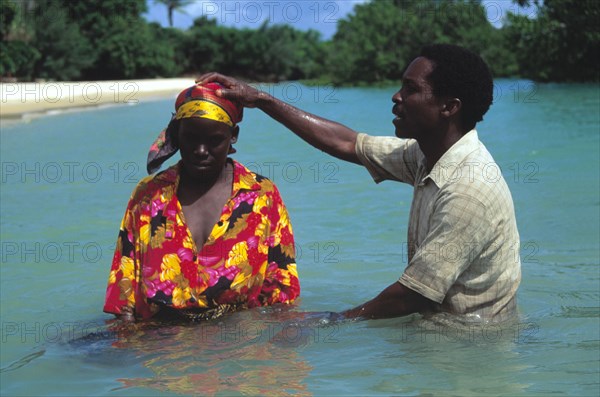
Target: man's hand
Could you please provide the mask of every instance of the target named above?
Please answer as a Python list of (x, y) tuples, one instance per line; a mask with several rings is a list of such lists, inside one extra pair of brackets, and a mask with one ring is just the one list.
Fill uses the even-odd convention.
[(215, 72), (211, 72), (200, 76), (195, 80), (197, 84), (203, 84), (211, 82), (215, 82), (219, 83), (225, 87), (216, 91), (216, 94), (221, 97), (238, 102), (248, 108), (254, 108), (258, 106), (259, 102), (267, 98), (269, 95), (245, 83), (239, 81), (235, 79)]
[(399, 282), (395, 282), (380, 293), (378, 296), (362, 305), (341, 313), (345, 318), (357, 318), (372, 319), (398, 317), (417, 312), (422, 312), (430, 310), (435, 303), (416, 292), (406, 287)]
[(212, 82), (220, 83), (224, 88), (216, 90), (216, 94), (221, 97), (241, 103), (246, 108), (258, 108), (274, 119), (282, 124), (311, 145), (336, 157), (353, 163), (361, 164), (355, 151), (357, 133), (351, 129), (339, 123), (319, 117), (301, 110), (247, 84), (227, 76), (213, 72), (199, 76), (195, 82), (201, 84)]

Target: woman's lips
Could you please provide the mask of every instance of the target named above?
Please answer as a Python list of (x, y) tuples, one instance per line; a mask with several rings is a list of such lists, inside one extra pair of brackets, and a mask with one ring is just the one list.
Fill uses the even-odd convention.
[(192, 162), (192, 166), (196, 168), (208, 168), (212, 166), (212, 162)]

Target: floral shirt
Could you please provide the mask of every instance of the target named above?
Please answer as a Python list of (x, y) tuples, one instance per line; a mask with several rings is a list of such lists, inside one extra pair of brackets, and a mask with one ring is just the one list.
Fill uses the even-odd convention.
[(165, 306), (175, 309), (209, 313), (206, 318), (216, 317), (223, 312), (239, 308), (293, 302), (299, 294), (300, 290), (296, 267), (293, 234), (287, 211), (276, 187), (270, 180), (252, 172), (233, 160), (234, 170), (232, 193), (204, 246), (198, 250), (184, 219), (182, 208), (177, 196), (181, 162), (162, 172), (142, 179), (131, 196), (121, 225), (108, 282), (104, 311), (116, 314), (132, 312), (139, 318), (148, 318)]

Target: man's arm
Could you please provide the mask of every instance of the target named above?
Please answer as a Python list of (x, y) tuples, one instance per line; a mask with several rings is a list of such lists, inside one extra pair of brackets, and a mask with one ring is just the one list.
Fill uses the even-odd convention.
[(434, 306), (434, 302), (428, 299), (416, 292), (408, 288), (399, 282), (396, 282), (383, 290), (377, 297), (357, 307), (341, 313), (345, 318), (361, 318), (372, 319), (398, 317), (413, 313), (426, 311)]
[(339, 123), (319, 117), (301, 110), (235, 79), (216, 73), (207, 73), (196, 79), (197, 83), (217, 82), (226, 87), (217, 91), (217, 95), (239, 102), (244, 106), (250, 108), (257, 107), (274, 119), (282, 124), (311, 145), (337, 158), (361, 165), (355, 151), (357, 132)]

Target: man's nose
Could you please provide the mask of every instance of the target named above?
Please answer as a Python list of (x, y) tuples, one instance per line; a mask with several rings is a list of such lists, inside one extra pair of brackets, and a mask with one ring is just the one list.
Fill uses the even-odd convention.
[(402, 102), (402, 98), (400, 92), (401, 91), (397, 91), (392, 97), (392, 101), (395, 103), (400, 103)]

